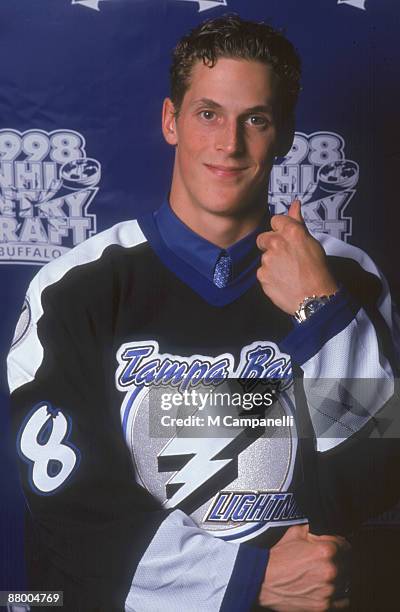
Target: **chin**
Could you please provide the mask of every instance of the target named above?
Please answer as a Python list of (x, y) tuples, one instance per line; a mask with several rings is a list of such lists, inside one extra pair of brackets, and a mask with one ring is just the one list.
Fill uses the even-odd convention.
[(240, 203), (224, 202), (219, 203), (214, 201), (212, 203), (203, 205), (203, 209), (218, 216), (224, 217), (235, 216), (238, 214), (243, 212), (243, 207)]
[[(260, 207), (260, 197), (256, 200), (243, 197), (227, 200), (220, 200), (214, 199), (209, 206), (205, 205), (204, 208), (213, 213), (222, 217), (234, 216), (239, 217), (245, 216), (255, 209)], [(267, 195), (265, 198), (265, 207), (267, 207)]]

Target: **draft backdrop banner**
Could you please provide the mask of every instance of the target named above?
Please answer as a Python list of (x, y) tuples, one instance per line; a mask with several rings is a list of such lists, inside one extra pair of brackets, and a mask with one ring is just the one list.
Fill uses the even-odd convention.
[[(296, 133), (291, 151), (274, 167), (265, 201), (273, 213), (285, 213), (294, 196), (300, 197), (307, 225), (365, 249), (385, 271), (396, 297), (400, 297), (398, 267), (398, 193), (400, 125), (399, 43), (400, 9), (397, 0), (35, 0), (2, 0), (0, 9), (2, 73), (0, 97), (0, 285), (2, 303), (0, 400), (1, 406), (3, 491), (0, 519), (2, 543), (1, 590), (23, 587), (23, 501), (14, 462), (14, 442), (8, 434), (9, 414), (5, 359), (21, 310), (27, 285), (38, 269), (91, 236), (120, 221), (158, 207), (168, 192), (173, 154), (161, 137), (160, 114), (163, 99), (168, 93), (168, 70), (172, 47), (183, 33), (204, 19), (231, 12), (284, 29), (301, 54), (304, 68), (303, 89), (298, 107)], [(393, 527), (400, 523), (400, 514), (395, 511), (377, 521)], [(30, 312), (26, 307), (14, 340), (21, 334)]]

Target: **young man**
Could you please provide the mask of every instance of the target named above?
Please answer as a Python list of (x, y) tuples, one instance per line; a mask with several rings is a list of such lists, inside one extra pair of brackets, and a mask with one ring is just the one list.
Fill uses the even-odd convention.
[[(307, 231), (296, 200), (286, 216), (269, 218), (265, 205), (269, 176), (275, 157), (287, 153), (293, 137), (293, 113), (299, 89), (300, 63), (291, 43), (268, 26), (226, 17), (206, 22), (180, 41), (175, 51), (171, 74), (171, 97), (163, 103), (163, 135), (176, 151), (169, 202), (137, 221), (124, 222), (92, 238), (62, 258), (43, 268), (31, 283), (9, 359), (9, 371), (23, 481), (33, 519), (38, 568), (31, 588), (64, 589), (65, 608), (73, 610), (198, 611), (207, 610), (246, 611), (254, 604), (280, 612), (348, 608), (347, 542), (343, 536), (396, 499), (397, 478), (389, 468), (398, 460), (397, 445), (375, 445), (373, 471), (365, 452), (376, 413), (388, 415), (393, 408), (392, 313), (386, 284), (369, 258), (357, 249), (322, 235), (320, 243)], [(274, 436), (244, 426), (224, 435), (177, 435), (180, 425), (166, 436), (151, 434), (160, 406), (160, 388), (190, 394), (200, 384), (217, 389), (229, 379), (280, 381), (270, 415), (287, 424)], [(368, 393), (347, 380), (352, 378), (376, 379)], [(192, 394), (191, 417), (201, 414)]]

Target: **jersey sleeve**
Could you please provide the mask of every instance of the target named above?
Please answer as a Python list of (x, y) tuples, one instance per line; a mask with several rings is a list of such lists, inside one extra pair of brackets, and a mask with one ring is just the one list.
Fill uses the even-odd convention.
[(349, 532), (364, 520), (390, 507), (400, 498), (400, 411), (398, 388), (398, 331), (397, 318), (387, 283), (370, 258), (358, 249), (330, 239), (325, 247), (334, 251), (330, 261), (331, 268), (340, 284), (340, 290), (330, 302), (305, 322), (297, 325), (280, 346), (291, 355), (297, 376), (297, 395), (303, 448), (308, 459), (305, 469), (308, 482), (300, 493), (312, 524), (320, 532)]
[[(98, 330), (98, 322), (73, 283), (64, 278), (65, 294), (50, 290), (44, 272), (38, 275), (31, 283), (8, 359), (8, 369), (13, 427), (17, 443), (22, 484), (34, 531), (32, 542), (37, 560), (29, 588), (64, 591), (64, 609), (73, 612), (128, 610), (144, 612), (165, 609), (172, 611), (247, 610), (256, 599), (266, 568), (268, 552), (249, 546), (219, 540), (200, 529), (182, 511), (167, 511), (135, 480), (130, 456), (123, 440), (118, 410), (109, 405), (103, 361), (103, 352), (106, 335)], [(85, 290), (91, 292), (89, 280)]]

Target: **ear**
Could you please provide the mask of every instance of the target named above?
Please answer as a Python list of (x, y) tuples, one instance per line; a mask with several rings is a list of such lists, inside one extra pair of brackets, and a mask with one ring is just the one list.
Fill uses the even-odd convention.
[(289, 116), (291, 117), (286, 118), (280, 126), (279, 131), (276, 152), (276, 157), (284, 157), (288, 152), (290, 150), (293, 143), (295, 132), (295, 119), (293, 115)]
[(163, 103), (162, 116), (162, 129), (163, 135), (167, 143), (171, 145), (176, 145), (177, 143), (176, 118), (174, 105), (170, 98), (166, 98)]

